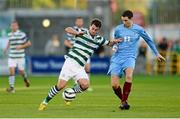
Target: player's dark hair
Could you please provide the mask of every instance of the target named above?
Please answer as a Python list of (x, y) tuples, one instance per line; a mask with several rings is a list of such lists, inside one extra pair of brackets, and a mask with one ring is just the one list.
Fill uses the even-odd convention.
[(83, 18), (79, 16), (80, 17), (76, 17), (76, 19), (83, 19)]
[(101, 20), (100, 20), (96, 18), (91, 21), (91, 26), (94, 25), (97, 27), (101, 28)]
[(18, 21), (14, 20), (10, 23), (17, 23), (18, 25)]
[(122, 16), (124, 17), (128, 17), (130, 20), (133, 16), (133, 12), (129, 10), (127, 10), (123, 12)]

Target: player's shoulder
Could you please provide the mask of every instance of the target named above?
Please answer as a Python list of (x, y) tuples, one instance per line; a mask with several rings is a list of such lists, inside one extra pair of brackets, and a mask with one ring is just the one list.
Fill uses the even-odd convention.
[(120, 24), (116, 26), (115, 29), (116, 30), (118, 30), (124, 27), (124, 25), (122, 24)]
[(26, 36), (26, 33), (24, 31), (20, 30), (19, 29), (17, 33), (20, 35), (25, 36)]
[(104, 38), (100, 35), (96, 35), (95, 38), (100, 40), (100, 39)]
[(133, 29), (140, 31), (144, 31), (144, 28), (141, 26), (137, 24), (133, 24)]

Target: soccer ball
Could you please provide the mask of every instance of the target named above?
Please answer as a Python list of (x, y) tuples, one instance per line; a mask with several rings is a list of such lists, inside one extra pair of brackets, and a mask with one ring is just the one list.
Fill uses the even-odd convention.
[(76, 95), (76, 94), (72, 88), (67, 88), (63, 91), (62, 96), (62, 98), (67, 101), (71, 101), (75, 99)]

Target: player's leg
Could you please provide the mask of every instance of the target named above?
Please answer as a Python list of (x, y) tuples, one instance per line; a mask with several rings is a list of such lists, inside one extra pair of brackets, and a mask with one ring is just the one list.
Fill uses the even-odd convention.
[(73, 88), (73, 89), (75, 92), (76, 93), (80, 93), (86, 90), (87, 88), (88, 90), (89, 84), (89, 78), (83, 67), (80, 67), (76, 69), (76, 74), (74, 78), (75, 81), (76, 79), (77, 83)]
[(15, 79), (15, 67), (10, 67), (9, 70), (9, 88), (7, 88), (7, 92), (10, 92), (15, 93), (15, 87), (14, 89)]
[(64, 88), (67, 84), (67, 81), (65, 80), (59, 79), (56, 85), (52, 86), (47, 96), (44, 100), (43, 103), (48, 104), (51, 99), (57, 94), (58, 94), (58, 92)]
[(121, 103), (122, 100), (122, 92), (119, 82), (120, 79), (119, 76), (115, 75), (112, 75), (111, 78), (111, 85), (113, 90), (115, 94), (120, 100)]
[(72, 88), (75, 92), (76, 93), (80, 93), (86, 90), (87, 88), (88, 90), (89, 84), (89, 80), (84, 78), (82, 78), (78, 80), (76, 85)]
[(26, 87), (29, 87), (30, 86), (30, 82), (28, 78), (27, 79), (27, 75), (25, 71), (21, 69), (20, 68), (19, 73), (21, 76), (22, 76)]
[(73, 65), (71, 61), (67, 59), (66, 60), (63, 66), (59, 76), (59, 80), (58, 80), (57, 84), (52, 87), (51, 88), (48, 94), (41, 104), (40, 103), (39, 109), (40, 111), (45, 109), (50, 100), (56, 95), (58, 94), (58, 92), (66, 86), (69, 79), (72, 78), (73, 74), (70, 69), (72, 69)]
[[(90, 79), (90, 63), (90, 59), (88, 59), (87, 63), (85, 65), (85, 70), (88, 76), (88, 78)], [(90, 91), (93, 91), (92, 87), (90, 87), (86, 90)], [(89, 82), (90, 84), (90, 81), (91, 80), (89, 80)]]
[(125, 82), (123, 88), (123, 94), (122, 105), (119, 107), (122, 109), (129, 109), (130, 107), (130, 105), (128, 103), (128, 97), (130, 93), (132, 84), (132, 82), (133, 76), (132, 78), (133, 74), (134, 68), (127, 68), (125, 71)]
[(88, 59), (87, 63), (85, 65), (85, 70), (87, 74), (89, 79), (90, 79), (90, 59)]
[(119, 64), (111, 62), (108, 73), (109, 74), (111, 75), (111, 85), (113, 90), (115, 94), (120, 100), (121, 103), (122, 97), (122, 92), (119, 82), (120, 78), (118, 78), (124, 74), (122, 74), (123, 72), (122, 71), (121, 64)]
[(15, 81), (15, 71), (16, 63), (14, 59), (8, 59), (9, 75), (9, 88), (7, 88), (7, 92), (11, 92), (14, 93), (15, 91), (14, 87)]
[(125, 62), (124, 62), (122, 67), (123, 67), (125, 74), (125, 82), (123, 88), (123, 93), (122, 106), (119, 107), (122, 109), (129, 109), (130, 107), (128, 103), (128, 97), (130, 93), (132, 84), (133, 77), (133, 73), (135, 65), (135, 59), (133, 58), (128, 58), (128, 60), (127, 58)]
[(27, 77), (27, 75), (24, 69), (25, 69), (25, 58), (20, 58), (22, 59), (18, 59), (18, 63), (17, 63), (19, 71), (19, 74), (22, 76), (26, 87), (29, 87), (30, 86), (30, 82)]
[(54, 96), (58, 94), (60, 90), (61, 90), (67, 85), (67, 81), (65, 80), (59, 79), (56, 85), (52, 86), (48, 93), (48, 94), (41, 104), (40, 105), (38, 109), (40, 111), (44, 110), (47, 106), (50, 100), (52, 100)]

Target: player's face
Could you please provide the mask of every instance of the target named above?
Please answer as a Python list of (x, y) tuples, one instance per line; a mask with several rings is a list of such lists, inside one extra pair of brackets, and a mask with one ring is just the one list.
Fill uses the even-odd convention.
[(123, 23), (126, 27), (130, 27), (132, 24), (132, 20), (127, 17), (123, 17), (123, 15), (121, 18), (123, 22)]
[(19, 27), (17, 22), (13, 22), (12, 24), (11, 22), (11, 28), (13, 32), (14, 30), (14, 32), (18, 30)]
[(96, 25), (92, 24), (89, 29), (90, 34), (94, 36), (95, 35), (98, 33), (100, 28), (95, 26)]
[(80, 28), (83, 27), (84, 22), (83, 19), (76, 19), (75, 24), (76, 26)]

